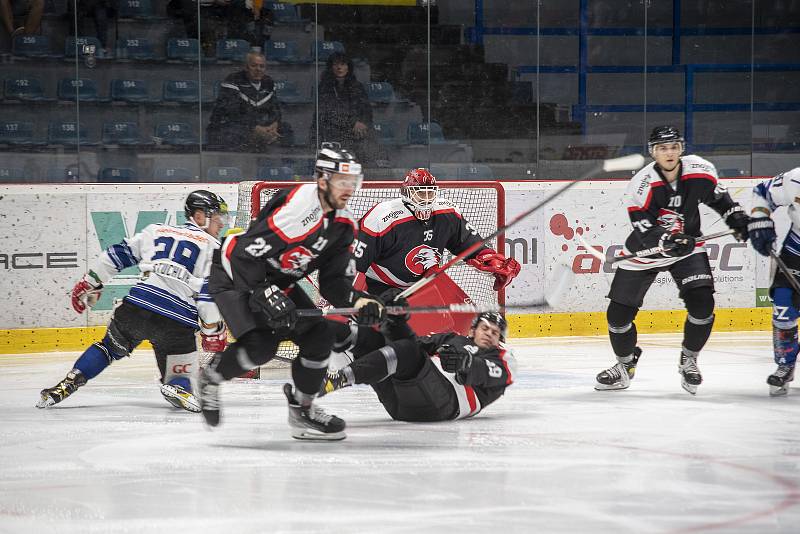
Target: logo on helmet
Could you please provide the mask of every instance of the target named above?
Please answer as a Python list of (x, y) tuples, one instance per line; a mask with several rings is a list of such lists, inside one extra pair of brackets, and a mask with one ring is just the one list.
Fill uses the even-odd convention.
[(425, 245), (421, 245), (412, 249), (405, 257), (405, 264), (408, 270), (419, 276), (423, 275), (425, 271), (440, 264), (441, 256), (440, 252), (436, 249)]

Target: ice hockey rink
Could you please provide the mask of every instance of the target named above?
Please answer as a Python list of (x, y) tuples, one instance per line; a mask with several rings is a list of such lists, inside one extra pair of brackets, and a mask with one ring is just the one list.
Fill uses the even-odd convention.
[(714, 334), (698, 360), (705, 379), (695, 398), (681, 389), (677, 372), (678, 335), (644, 335), (639, 339), (644, 353), (630, 390), (614, 392), (593, 391), (594, 375), (614, 360), (605, 338), (566, 338), (512, 339), (519, 365), (515, 384), (502, 399), (471, 420), (430, 425), (391, 422), (369, 387), (349, 388), (325, 398), (322, 404), (348, 421), (348, 439), (331, 443), (298, 442), (289, 437), (282, 387), (289, 370), (270, 370), (262, 380), (227, 383), (223, 390), (223, 425), (213, 433), (204, 427), (201, 416), (172, 409), (158, 393), (154, 358), (146, 350), (118, 363), (63, 403), (46, 411), (33, 408), (40, 389), (61, 380), (77, 353), (0, 355), (0, 532), (370, 532), (664, 532), (797, 533), (800, 529), (800, 390), (781, 398), (769, 398), (765, 377), (773, 370), (769, 332)]

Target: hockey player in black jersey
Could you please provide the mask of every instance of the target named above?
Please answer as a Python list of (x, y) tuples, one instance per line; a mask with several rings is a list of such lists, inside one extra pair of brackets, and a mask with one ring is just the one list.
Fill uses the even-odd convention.
[[(353, 349), (355, 360), (347, 366), (335, 372), (329, 372), (323, 386), (323, 394), (355, 384), (369, 384), (376, 392), (380, 401), (393, 419), (417, 422), (443, 421), (471, 417), (502, 396), (513, 381), (516, 363), (512, 352), (504, 344), (507, 321), (497, 312), (484, 312), (474, 316), (468, 337), (451, 332), (416, 337), (407, 323), (408, 316), (387, 316), (382, 329), (386, 337), (373, 329), (359, 328)], [(381, 296), (386, 300), (392, 300), (398, 290), (390, 290)]]
[(265, 363), (274, 357), (279, 341), (289, 339), (299, 346), (299, 354), (292, 364), (293, 387), (287, 383), (283, 389), (289, 403), (289, 421), (293, 437), (300, 439), (336, 440), (344, 438), (345, 421), (327, 414), (313, 402), (325, 375), (334, 336), (330, 321), (320, 318), (297, 318), (296, 308), (314, 308), (314, 303), (296, 282), (317, 270), (321, 295), (334, 306), (353, 306), (360, 308), (359, 321), (365, 325), (379, 321), (383, 306), (378, 299), (354, 290), (352, 284), (356, 270), (351, 248), (357, 225), (345, 205), (360, 185), (362, 178), (361, 167), (349, 152), (332, 143), (325, 143), (317, 155), (315, 170), (316, 183), (305, 184), (277, 193), (263, 208), (245, 233), (229, 236), (224, 242), (212, 265), (209, 285), (210, 291), (236, 341), (214, 358), (201, 375), (201, 407), (207, 423), (216, 427), (220, 420), (219, 384)]
[(713, 164), (695, 155), (683, 155), (684, 139), (676, 128), (669, 126), (654, 127), (649, 139), (649, 151), (654, 161), (639, 171), (629, 183), (626, 194), (627, 207), (633, 230), (625, 242), (624, 254), (654, 248), (662, 251), (654, 256), (621, 262), (613, 280), (608, 297), (611, 301), (607, 313), (610, 341), (617, 359), (616, 364), (597, 375), (596, 390), (624, 389), (629, 386), (642, 351), (637, 346), (637, 333), (634, 321), (646, 293), (660, 271), (669, 271), (675, 281), (688, 312), (679, 363), (682, 387), (693, 395), (703, 380), (696, 359), (711, 333), (714, 317), (714, 284), (706, 251), (695, 240), (701, 233), (701, 223), (698, 206), (701, 202), (718, 212), (740, 241), (747, 241), (749, 218), (718, 181), (717, 172)]

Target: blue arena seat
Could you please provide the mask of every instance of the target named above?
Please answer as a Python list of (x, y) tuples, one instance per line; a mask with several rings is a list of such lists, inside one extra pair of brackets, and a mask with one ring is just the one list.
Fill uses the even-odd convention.
[(79, 128), (75, 121), (51, 121), (48, 127), (48, 143), (52, 145), (67, 145), (71, 146), (79, 144), (84, 145), (94, 145), (98, 143), (89, 141), (88, 131), (85, 125), (81, 124)]
[(193, 172), (185, 168), (169, 167), (164, 167), (162, 168), (156, 168), (153, 174), (154, 181), (159, 182), (185, 182), (194, 181), (195, 177)]
[(411, 122), (407, 128), (407, 140), (409, 144), (428, 144), (429, 138), (428, 132), (430, 131), (430, 141), (432, 144), (446, 142), (441, 126), (435, 122), (430, 123), (422, 122)]
[(34, 137), (33, 130), (34, 126), (32, 122), (14, 121), (4, 121), (0, 123), (0, 144), (17, 145), (27, 145), (34, 144)]
[(299, 15), (296, 6), (292, 4), (277, 2), (270, 2), (266, 5), (272, 13), (274, 23), (279, 24), (290, 24), (303, 22), (303, 20)]
[(242, 177), (242, 171), (237, 167), (210, 167), (207, 171), (207, 180), (212, 181), (220, 181), (224, 182), (231, 181), (239, 181)]
[(149, 98), (149, 94), (147, 82), (143, 80), (121, 79), (113, 79), (111, 83), (111, 100), (137, 103), (140, 102), (149, 102), (158, 101), (158, 99)]
[(388, 122), (382, 122), (378, 121), (373, 123), (372, 125), (377, 141), (382, 144), (396, 144), (396, 139), (395, 130), (393, 124)]
[(102, 46), (99, 40), (95, 37), (82, 36), (78, 37), (71, 36), (66, 39), (65, 50), (65, 56), (68, 58), (74, 58), (76, 54), (76, 46), (77, 48), (77, 52), (79, 56), (84, 55), (82, 46), (94, 46), (96, 53), (102, 49)]
[(288, 80), (275, 80), (274, 83), (278, 99), (280, 103), (291, 104), (307, 104), (312, 101), (310, 97), (301, 95), (296, 83)]
[(15, 167), (4, 167), (0, 167), (0, 182), (21, 182), (29, 180), (29, 175), (24, 169)]
[(99, 101), (97, 84), (94, 80), (85, 78), (64, 78), (60, 80), (58, 87), (58, 99), (72, 101), (79, 100), (85, 102)]
[(118, 16), (121, 18), (125, 18), (144, 19), (153, 18), (155, 15), (151, 0), (118, 0), (117, 4)]
[[(345, 53), (345, 46), (339, 41), (330, 41), (318, 40), (311, 44), (311, 53), (310, 51), (312, 62), (315, 57), (315, 53), (318, 54), (317, 60), (321, 62), (325, 62), (331, 54), (338, 52), (341, 53)], [(315, 44), (316, 46), (316, 52), (315, 49)]]
[(495, 180), (493, 171), (488, 165), (473, 163), (462, 163), (458, 164), (448, 163), (442, 164), (432, 163), (430, 166), (431, 173), (441, 180)]
[(6, 80), (5, 87), (5, 99), (15, 99), (29, 101), (38, 101), (53, 100), (46, 97), (40, 80), (36, 78), (20, 77)]
[(267, 59), (283, 63), (303, 63), (309, 61), (300, 55), (298, 45), (295, 41), (284, 41), (270, 40), (265, 42), (264, 47), (264, 51)]
[(197, 62), (200, 52), (199, 43), (197, 39), (183, 38), (170, 38), (167, 43), (167, 58), (171, 60), (188, 61)]
[(219, 61), (243, 61), (252, 47), (248, 41), (241, 39), (221, 39), (217, 41), (216, 48), (216, 59)]
[(147, 38), (119, 38), (116, 44), (116, 59), (149, 60), (153, 60), (157, 59), (152, 43)]
[(291, 167), (285, 166), (279, 166), (275, 167), (271, 166), (262, 166), (257, 169), (257, 174), (256, 179), (266, 181), (292, 181), (294, 178), (294, 173)]
[(138, 145), (143, 144), (140, 138), (140, 131), (137, 123), (128, 121), (112, 121), (103, 123), (102, 140), (103, 144), (130, 145)]
[(98, 169), (97, 180), (99, 182), (110, 183), (131, 182), (136, 180), (136, 174), (133, 168), (108, 167)]
[(392, 84), (388, 82), (370, 82), (366, 84), (366, 88), (369, 101), (373, 103), (383, 104), (388, 103), (397, 102), (398, 100), (395, 96)]
[(166, 102), (189, 103), (195, 103), (199, 102), (199, 85), (197, 81), (193, 80), (168, 80), (163, 83), (163, 100)]
[(46, 35), (18, 35), (14, 37), (12, 50), (15, 56), (36, 58), (49, 57), (59, 57), (52, 53), (50, 38)]
[(155, 137), (161, 140), (164, 144), (177, 146), (198, 144), (199, 140), (196, 134), (188, 123), (180, 122), (164, 122), (156, 125), (155, 130)]

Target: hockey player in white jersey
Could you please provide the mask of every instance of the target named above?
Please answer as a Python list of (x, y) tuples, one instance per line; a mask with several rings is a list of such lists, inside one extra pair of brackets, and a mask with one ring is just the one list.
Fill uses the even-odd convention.
[(210, 191), (198, 190), (189, 194), (185, 203), (186, 224), (179, 226), (152, 224), (133, 236), (106, 249), (72, 290), (72, 306), (78, 314), (97, 303), (105, 282), (118, 272), (137, 264), (142, 272), (142, 280), (134, 286), (115, 310), (103, 339), (89, 346), (75, 363), (65, 378), (53, 387), (42, 390), (37, 408), (47, 408), (62, 401), (99, 374), (114, 361), (127, 356), (144, 340), (149, 340), (153, 346), (162, 379), (161, 394), (174, 406), (192, 412), (200, 412), (199, 403), (193, 394), (199, 364), (195, 334), (200, 328), (203, 349), (209, 352), (224, 351), (226, 332), (220, 313), (208, 294), (208, 277), (213, 253), (220, 245), (217, 237), (226, 223), (227, 205), (222, 198)]
[[(753, 246), (757, 252), (769, 257), (777, 238), (774, 223), (770, 215), (781, 206), (786, 206), (791, 223), (790, 229), (783, 241), (780, 251), (780, 257), (797, 280), (800, 272), (800, 183), (800, 166), (791, 170), (764, 181), (754, 187), (753, 204), (750, 223), (748, 228)], [(773, 303), (773, 311), (772, 315), (774, 360), (778, 367), (767, 379), (771, 396), (782, 396), (788, 393), (789, 385), (793, 380), (796, 361), (799, 349), (797, 321), (800, 314), (800, 296), (792, 287), (784, 272), (780, 270), (775, 273), (770, 290)]]
[(714, 284), (707, 253), (695, 240), (700, 236), (701, 222), (698, 206), (702, 203), (718, 212), (740, 241), (746, 241), (749, 218), (718, 181), (717, 172), (712, 163), (696, 155), (683, 155), (684, 139), (676, 128), (669, 126), (654, 127), (647, 146), (654, 161), (637, 172), (628, 185), (625, 197), (632, 230), (625, 243), (624, 253), (653, 249), (660, 250), (651, 257), (621, 262), (613, 280), (608, 296), (610, 300), (607, 315), (610, 341), (618, 363), (597, 375), (596, 390), (616, 390), (628, 388), (642, 351), (636, 346), (637, 333), (634, 321), (647, 291), (660, 272), (667, 271), (671, 274), (688, 311), (678, 368), (682, 387), (693, 395), (703, 380), (696, 360), (710, 335), (714, 320)]

